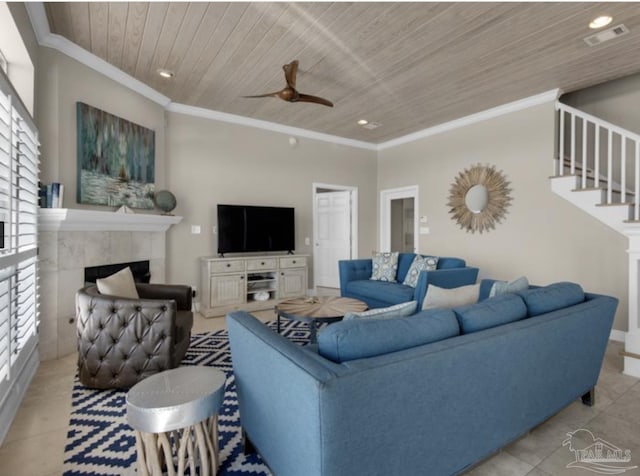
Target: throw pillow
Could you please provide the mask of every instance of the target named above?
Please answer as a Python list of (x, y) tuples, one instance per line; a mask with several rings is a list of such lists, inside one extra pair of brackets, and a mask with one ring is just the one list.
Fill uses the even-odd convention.
[(411, 301), (394, 305), (389, 307), (372, 309), (367, 311), (356, 313), (352, 313), (352, 312), (345, 314), (343, 320), (365, 319), (373, 319), (377, 320), (403, 317), (407, 317), (416, 313), (417, 301)]
[(489, 294), (489, 297), (493, 297), (502, 294), (509, 293), (513, 293), (526, 290), (529, 288), (529, 284), (528, 280), (524, 275), (514, 280), (508, 282), (504, 281), (496, 281), (493, 285)]
[(374, 280), (392, 282), (396, 282), (396, 278), (398, 263), (398, 252), (373, 252), (372, 263), (372, 274), (370, 279)]
[(403, 283), (404, 284), (415, 288), (421, 271), (429, 271), (436, 270), (438, 261), (438, 257), (416, 255), (408, 271)]
[(106, 278), (96, 280), (96, 284), (99, 292), (102, 294), (134, 299), (139, 299), (132, 273), (129, 267), (127, 267)]
[(476, 303), (479, 297), (480, 284), (468, 285), (450, 289), (442, 288), (429, 284), (427, 290), (422, 309), (441, 308), (451, 308)]

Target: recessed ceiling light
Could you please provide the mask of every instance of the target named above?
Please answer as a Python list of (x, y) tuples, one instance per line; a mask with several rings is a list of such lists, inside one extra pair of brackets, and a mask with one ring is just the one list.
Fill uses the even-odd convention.
[(592, 29), (598, 29), (603, 27), (606, 26), (612, 22), (612, 17), (610, 16), (604, 15), (596, 18), (589, 23), (589, 27)]
[(365, 119), (361, 119), (357, 121), (357, 124), (363, 126), (369, 123), (369, 121)]
[(361, 126), (365, 129), (372, 130), (377, 128), (381, 126), (381, 124), (376, 122), (369, 122), (368, 124)]
[(171, 78), (175, 75), (174, 74), (172, 71), (165, 69), (164, 69), (161, 68), (157, 70), (158, 74), (164, 78)]

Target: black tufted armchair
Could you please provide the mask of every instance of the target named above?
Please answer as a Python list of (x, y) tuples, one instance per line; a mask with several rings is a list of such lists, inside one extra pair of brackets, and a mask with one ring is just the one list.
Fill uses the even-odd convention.
[(99, 294), (95, 284), (81, 289), (76, 294), (79, 379), (83, 385), (93, 388), (128, 388), (143, 379), (155, 373), (179, 366), (189, 346), (193, 317), (191, 310), (191, 290), (190, 286), (155, 284), (137, 284), (136, 286), (140, 299), (131, 299)]

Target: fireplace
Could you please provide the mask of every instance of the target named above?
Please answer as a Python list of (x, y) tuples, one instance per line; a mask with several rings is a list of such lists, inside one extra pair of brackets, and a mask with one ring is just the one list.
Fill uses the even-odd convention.
[[(182, 217), (136, 213), (132, 214), (116, 213), (104, 211), (79, 209), (40, 209), (38, 224), (39, 244), (38, 269), (40, 284), (40, 300), (41, 318), (39, 328), (39, 351), (41, 360), (55, 359), (76, 352), (75, 295), (76, 291), (98, 278), (107, 276), (134, 262), (134, 274), (142, 274), (141, 282), (165, 283), (165, 234), (169, 226), (179, 223)], [(141, 273), (136, 270), (138, 261), (147, 262)], [(105, 267), (103, 274), (94, 273), (92, 268)]]
[(149, 260), (145, 260), (143, 261), (138, 261), (103, 265), (87, 267), (84, 268), (84, 280), (85, 284), (90, 283), (95, 283), (97, 279), (105, 278), (127, 267), (130, 267), (135, 283), (149, 283), (151, 277), (149, 264)]

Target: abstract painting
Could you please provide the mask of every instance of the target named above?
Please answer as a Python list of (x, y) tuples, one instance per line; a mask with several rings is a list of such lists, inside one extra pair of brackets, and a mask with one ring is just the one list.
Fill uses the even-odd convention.
[(154, 131), (83, 103), (77, 101), (77, 155), (78, 159), (77, 198), (79, 203), (97, 205), (118, 206), (125, 205), (132, 208), (154, 209), (153, 199), (155, 190), (154, 177), (155, 137)]

